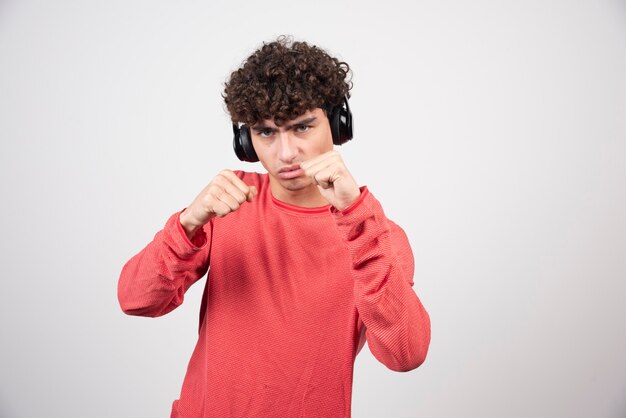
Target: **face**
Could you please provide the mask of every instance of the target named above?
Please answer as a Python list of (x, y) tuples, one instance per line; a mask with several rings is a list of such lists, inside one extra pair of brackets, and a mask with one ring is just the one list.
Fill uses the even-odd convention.
[(250, 130), (254, 149), (260, 161), (269, 174), (271, 187), (275, 197), (285, 201), (297, 194), (303, 195), (309, 193), (318, 194), (317, 186), (313, 183), (309, 177), (305, 177), (299, 164), (310, 159), (333, 149), (332, 136), (328, 119), (323, 109), (318, 108), (307, 112), (299, 117), (285, 123), (279, 127), (271, 120), (261, 121), (252, 126)]

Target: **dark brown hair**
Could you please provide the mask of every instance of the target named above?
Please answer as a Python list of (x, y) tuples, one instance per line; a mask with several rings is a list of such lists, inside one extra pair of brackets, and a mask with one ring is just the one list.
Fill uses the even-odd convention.
[(349, 91), (352, 87), (349, 64), (328, 55), (328, 53), (314, 45), (310, 45), (305, 42), (293, 42), (289, 37), (281, 36), (275, 41), (265, 44), (246, 59), (240, 68), (232, 73), (225, 85), (223, 97), (233, 122), (242, 122), (250, 125), (265, 119), (272, 119), (278, 125), (298, 117), (307, 111), (317, 108), (327, 108), (341, 103), (343, 97), (349, 97)]

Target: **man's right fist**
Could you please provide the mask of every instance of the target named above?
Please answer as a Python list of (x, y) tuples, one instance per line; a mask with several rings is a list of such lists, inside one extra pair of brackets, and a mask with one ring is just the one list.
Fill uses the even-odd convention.
[(222, 217), (236, 210), (246, 201), (250, 202), (257, 195), (257, 190), (255, 186), (247, 186), (232, 170), (222, 170), (200, 193), (194, 200), (188, 208), (181, 213), (179, 219), (188, 237), (191, 239), (197, 230), (207, 223), (213, 216)]

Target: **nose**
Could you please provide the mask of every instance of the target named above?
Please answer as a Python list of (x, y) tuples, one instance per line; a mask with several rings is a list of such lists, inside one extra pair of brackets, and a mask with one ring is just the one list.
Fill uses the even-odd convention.
[(290, 131), (280, 131), (279, 134), (279, 149), (278, 153), (280, 160), (286, 163), (290, 163), (294, 160), (298, 153), (298, 150)]

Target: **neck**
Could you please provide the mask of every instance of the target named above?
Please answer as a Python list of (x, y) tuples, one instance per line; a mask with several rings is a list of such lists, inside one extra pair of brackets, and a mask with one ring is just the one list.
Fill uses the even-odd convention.
[(270, 188), (273, 196), (280, 201), (293, 205), (308, 208), (322, 207), (329, 204), (327, 200), (322, 196), (317, 186), (317, 185), (311, 183), (301, 188), (291, 190), (284, 187), (280, 184), (278, 180), (270, 176)]

